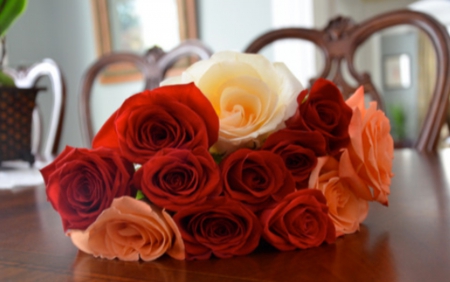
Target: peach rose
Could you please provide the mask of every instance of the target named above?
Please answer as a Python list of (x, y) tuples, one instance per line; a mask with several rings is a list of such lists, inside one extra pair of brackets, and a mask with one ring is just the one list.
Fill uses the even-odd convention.
[(74, 245), (84, 252), (98, 257), (110, 259), (118, 258), (125, 261), (136, 261), (140, 258), (145, 261), (149, 261), (154, 260), (166, 253), (174, 258), (182, 260), (185, 258), (184, 244), (180, 234), (174, 222), (168, 213), (146, 203), (127, 196), (114, 199), (110, 208), (104, 210), (99, 216), (96, 221), (89, 226), (85, 231), (79, 230), (69, 230), (67, 234), (71, 238)]
[(368, 203), (367, 201), (357, 197), (349, 187), (347, 182), (340, 177), (339, 163), (332, 157), (327, 156), (318, 158), (318, 164), (312, 173), (310, 178), (309, 187), (320, 190), (326, 198), (329, 211), (329, 215), (334, 224), (336, 231), (336, 237), (346, 234), (351, 234), (359, 230), (359, 224), (364, 221), (368, 213)]
[(227, 51), (214, 54), (210, 59), (197, 62), (187, 69), (180, 77), (163, 81), (162, 85), (193, 82), (211, 102), (220, 120), (219, 140), (213, 148), (220, 153), (229, 153), (241, 147), (259, 147), (267, 135), (283, 127), (285, 120), (293, 115), (297, 107), (296, 99), (302, 88), (300, 83), (283, 63), (270, 63), (264, 56), (257, 54), (246, 54), (235, 52)]
[(388, 196), (390, 193), (390, 186), (393, 175), (392, 171), (393, 153), (394, 147), (392, 138), (390, 134), (390, 122), (381, 110), (377, 110), (377, 102), (371, 102), (367, 110), (364, 105), (364, 91), (361, 86), (346, 102), (353, 110), (353, 115), (349, 127), (349, 131), (351, 142), (349, 146), (343, 153), (340, 160), (341, 172), (341, 176), (349, 181), (353, 190), (357, 196), (367, 200), (374, 200), (386, 205), (388, 204)]

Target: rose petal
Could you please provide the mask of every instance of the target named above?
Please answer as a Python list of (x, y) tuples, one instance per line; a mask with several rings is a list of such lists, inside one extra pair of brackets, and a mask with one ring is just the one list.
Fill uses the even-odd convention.
[(97, 219), (97, 220), (84, 231), (78, 230), (71, 230), (66, 234), (71, 237), (73, 243), (81, 250), (87, 253), (100, 257), (110, 259), (118, 258), (122, 260), (130, 261), (134, 261), (140, 258), (147, 261), (154, 260), (166, 253), (177, 259), (184, 259), (184, 246), (180, 234), (173, 221), (167, 213), (155, 207), (130, 197), (122, 197), (114, 200), (110, 208), (106, 209)]
[(225, 51), (214, 54), (209, 60), (204, 60), (192, 65), (182, 75), (181, 81), (184, 83), (193, 81), (211, 102), (220, 119), (220, 126), (219, 139), (212, 150), (220, 154), (227, 154), (239, 148), (246, 147), (260, 147), (263, 141), (270, 133), (284, 127), (284, 121), (295, 112), (296, 104), (295, 99), (302, 88), (300, 83), (284, 64), (279, 63), (273, 64), (259, 54), (244, 54), (236, 52)]

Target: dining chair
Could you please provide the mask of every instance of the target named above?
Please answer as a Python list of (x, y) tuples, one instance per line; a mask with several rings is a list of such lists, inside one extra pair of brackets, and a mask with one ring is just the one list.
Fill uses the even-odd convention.
[[(32, 122), (31, 151), (39, 160), (48, 162), (53, 159), (57, 153), (62, 127), (65, 104), (65, 81), (60, 68), (54, 60), (47, 58), (28, 67), (21, 67), (16, 69), (10, 68), (5, 68), (4, 71), (12, 77), (17, 88), (29, 88), (36, 87), (40, 79), (44, 77), (48, 77), (50, 81), (53, 101), (49, 123), (47, 130), (44, 130), (43, 118), (38, 104), (34, 109), (32, 115)], [(44, 137), (44, 131), (48, 131)]]
[(142, 74), (144, 82), (144, 89), (153, 89), (159, 86), (160, 82), (163, 80), (167, 73), (179, 60), (184, 58), (190, 60), (195, 57), (201, 60), (209, 58), (212, 54), (210, 48), (198, 40), (186, 40), (171, 50), (167, 52), (156, 46), (149, 49), (143, 56), (132, 53), (120, 52), (115, 52), (102, 56), (93, 63), (87, 70), (82, 78), (81, 89), (79, 95), (79, 116), (83, 141), (85, 146), (90, 147), (94, 136), (94, 132), (92, 120), (91, 101), (92, 91), (95, 80), (107, 67), (119, 63), (130, 63), (136, 67)]
[[(345, 99), (356, 90), (348, 81), (344, 71), (359, 85), (363, 86), (366, 93), (371, 99), (377, 101), (380, 109), (385, 109), (383, 97), (375, 86), (369, 73), (357, 70), (355, 66), (355, 55), (359, 47), (363, 44), (375, 33), (387, 28), (402, 25), (414, 26), (423, 31), (432, 43), (436, 57), (436, 79), (430, 104), (425, 116), (423, 124), (419, 132), (418, 137), (412, 147), (420, 151), (433, 151), (437, 149), (441, 129), (445, 118), (449, 100), (450, 82), (448, 75), (450, 68), (450, 39), (446, 28), (432, 17), (426, 14), (409, 10), (396, 10), (373, 17), (360, 23), (355, 23), (352, 19), (345, 17), (339, 17), (332, 19), (324, 29), (292, 28), (283, 28), (269, 31), (261, 35), (251, 42), (244, 51), (250, 53), (257, 53), (266, 46), (278, 40), (285, 39), (298, 39), (312, 42), (323, 56), (324, 66), (318, 77), (330, 79), (341, 89)], [(314, 77), (310, 82), (314, 81)]]
[[(19, 139), (24, 138), (24, 140), (17, 140), (18, 136), (15, 136), (14, 142), (20, 143), (20, 150), (26, 146), (31, 147), (31, 158), (27, 163), (21, 158), (19, 159), (9, 158), (1, 164), (0, 175), (0, 189), (14, 189), (18, 187), (36, 187), (44, 184), (44, 180), (41, 175), (39, 169), (50, 163), (55, 157), (57, 153), (63, 121), (63, 117), (65, 105), (65, 82), (60, 68), (52, 59), (45, 59), (28, 67), (23, 67), (15, 69), (11, 68), (4, 68), (3, 70), (12, 77), (18, 90), (16, 92), (23, 96), (30, 91), (43, 91), (47, 89), (37, 85), (41, 78), (48, 77), (51, 85), (48, 92), (39, 95), (44, 95), (51, 91), (52, 95), (52, 105), (49, 119), (45, 118), (48, 123), (44, 125), (44, 119), (41, 114), (43, 110), (42, 100), (36, 102), (34, 108), (27, 102), (27, 109), (32, 110), (31, 119), (29, 112), (21, 117), (16, 129), (12, 129), (16, 134), (19, 127), (21, 133)], [(21, 134), (27, 134), (21, 131), (30, 129), (31, 136)], [(18, 110), (23, 111), (23, 109), (19, 109), (14, 104), (15, 109), (8, 109), (9, 112)], [(17, 101), (15, 97), (10, 99)], [(30, 154), (30, 152), (27, 148), (27, 154)], [(31, 167), (28, 163), (34, 163)]]

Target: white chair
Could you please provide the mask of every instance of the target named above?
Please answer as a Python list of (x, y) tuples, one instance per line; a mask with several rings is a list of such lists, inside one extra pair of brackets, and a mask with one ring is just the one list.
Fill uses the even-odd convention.
[(48, 129), (48, 133), (45, 137), (45, 144), (43, 144), (44, 136), (43, 137), (44, 127), (38, 105), (33, 109), (31, 140), (31, 152), (35, 157), (36, 161), (32, 167), (22, 161), (8, 161), (2, 162), (2, 167), (0, 171), (0, 189), (4, 189), (13, 188), (19, 186), (35, 186), (43, 183), (43, 180), (39, 172), (39, 168), (43, 167), (53, 160), (57, 152), (62, 124), (65, 102), (65, 83), (60, 69), (56, 63), (50, 59), (44, 59), (44, 60), (29, 67), (16, 69), (8, 68), (3, 70), (13, 78), (17, 88), (31, 88), (36, 87), (39, 80), (43, 77), (48, 76), (51, 84), (51, 88), (53, 95), (53, 104)]

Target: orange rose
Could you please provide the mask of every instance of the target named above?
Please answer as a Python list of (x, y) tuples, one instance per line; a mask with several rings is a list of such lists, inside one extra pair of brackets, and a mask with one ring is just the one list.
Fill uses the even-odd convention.
[(364, 106), (364, 91), (361, 86), (346, 102), (353, 110), (353, 115), (349, 127), (349, 131), (351, 142), (347, 150), (344, 150), (340, 160), (341, 172), (341, 176), (349, 181), (353, 190), (357, 196), (367, 200), (374, 200), (386, 205), (389, 203), (387, 197), (390, 193), (391, 178), (393, 177), (392, 169), (393, 153), (393, 140), (390, 134), (390, 122), (381, 110), (377, 110), (377, 106), (376, 102), (371, 102), (367, 110)]
[(181, 260), (185, 258), (184, 248), (184, 244), (178, 229), (169, 214), (144, 202), (127, 196), (114, 199), (110, 208), (104, 210), (99, 216), (96, 221), (89, 226), (85, 231), (79, 230), (72, 230), (68, 231), (68, 236), (70, 236), (74, 245), (84, 252), (98, 257), (110, 259), (118, 258), (125, 261), (136, 261), (140, 258), (145, 261), (149, 261), (154, 260), (166, 253), (174, 258)]
[(329, 211), (329, 215), (334, 224), (336, 231), (336, 237), (346, 234), (351, 234), (358, 230), (359, 230), (359, 224), (366, 218), (368, 211), (368, 203), (367, 201), (357, 197), (349, 187), (347, 182), (340, 177), (339, 164), (336, 159), (327, 156), (318, 159), (318, 164), (311, 174), (309, 185), (311, 187), (320, 190), (326, 198)]

